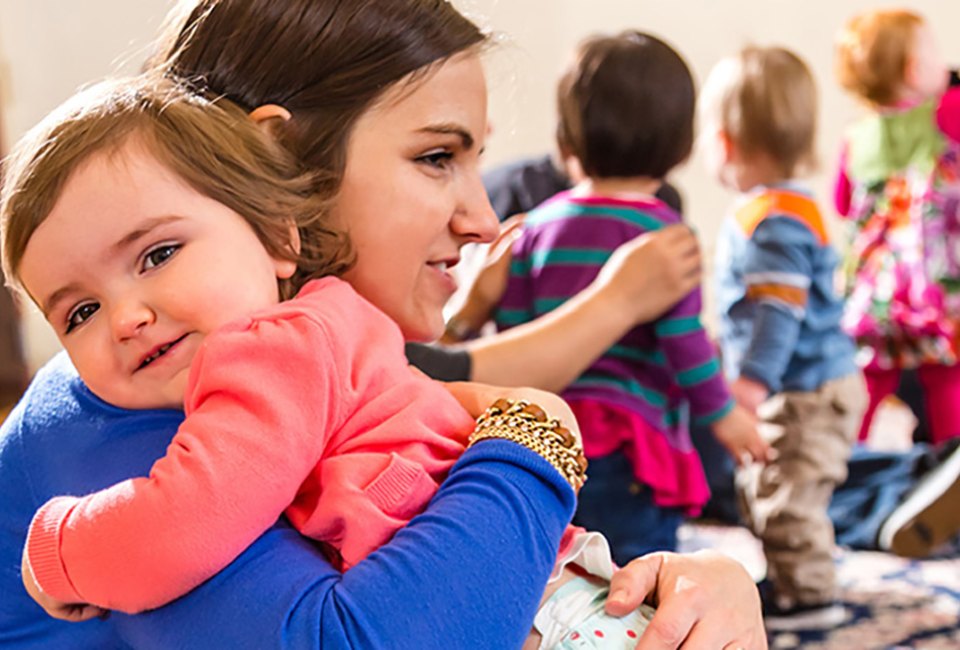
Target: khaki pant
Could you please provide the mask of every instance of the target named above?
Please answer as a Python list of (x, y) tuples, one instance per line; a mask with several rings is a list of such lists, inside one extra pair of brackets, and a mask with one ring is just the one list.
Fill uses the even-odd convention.
[(766, 466), (752, 465), (738, 471), (736, 480), (741, 509), (749, 526), (762, 542), (777, 603), (781, 607), (829, 602), (835, 598), (835, 573), (832, 554), (835, 545), (833, 528), (827, 510), (834, 488), (846, 479), (848, 459), (868, 401), (864, 381), (859, 373), (828, 382), (812, 392), (786, 392), (774, 395), (758, 408), (761, 434), (778, 453), (778, 457)]

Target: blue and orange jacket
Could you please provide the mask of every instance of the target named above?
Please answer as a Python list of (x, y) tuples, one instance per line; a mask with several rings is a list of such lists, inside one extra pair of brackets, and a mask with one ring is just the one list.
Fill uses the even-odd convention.
[(730, 381), (742, 375), (766, 385), (771, 392), (815, 390), (825, 382), (855, 372), (854, 345), (840, 327), (843, 305), (834, 288), (838, 257), (832, 246), (820, 211), (808, 192), (791, 183), (775, 187), (759, 187), (747, 193), (736, 205), (719, 233), (716, 255), (716, 292), (720, 321), (720, 343), (725, 374)]

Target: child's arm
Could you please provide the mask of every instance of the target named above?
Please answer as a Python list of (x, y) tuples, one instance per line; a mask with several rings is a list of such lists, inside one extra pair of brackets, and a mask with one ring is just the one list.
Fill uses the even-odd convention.
[(753, 417), (734, 402), (723, 378), (714, 344), (710, 341), (699, 320), (702, 302), (700, 290), (696, 289), (677, 305), (667, 316), (655, 325), (655, 330), (668, 363), (674, 372), (675, 378), (690, 402), (691, 420), (694, 425), (708, 425), (737, 463), (742, 462), (744, 456), (761, 461), (768, 457), (768, 446), (760, 437)]
[[(131, 613), (153, 608), (177, 598), (221, 570), (276, 521), (297, 493), (298, 488), (320, 457), (325, 438), (340, 422), (338, 390), (344, 376), (344, 350), (334, 350), (321, 328), (304, 317), (279, 321), (258, 321), (253, 328), (225, 330), (209, 336), (193, 364), (186, 418), (167, 450), (167, 455), (155, 463), (148, 478), (134, 478), (83, 498), (59, 497), (43, 506), (32, 522), (27, 544), (29, 563), (40, 587), (52, 597), (65, 602), (86, 602)], [(310, 358), (325, 360), (321, 368), (310, 368), (301, 356), (306, 349), (316, 353)]]
[(848, 147), (845, 142), (842, 147), (838, 162), (837, 173), (834, 185), (834, 202), (836, 210), (840, 215), (845, 217), (849, 215), (850, 211), (852, 194), (852, 185), (847, 172)]
[(678, 303), (661, 319), (655, 323), (654, 329), (661, 347), (679, 385), (690, 402), (691, 417), (694, 424), (709, 425), (726, 415), (733, 408), (734, 403), (724, 382), (714, 344), (709, 339), (700, 321), (700, 313), (702, 305), (701, 291), (698, 287)]
[(960, 86), (951, 86), (942, 96), (937, 108), (936, 117), (938, 127), (945, 136), (957, 142), (960, 142)]
[(757, 383), (770, 393), (782, 391), (782, 379), (796, 346), (807, 305), (812, 273), (812, 264), (808, 250), (817, 243), (808, 229), (797, 221), (783, 217), (770, 217), (758, 226), (747, 246), (744, 274), (747, 299), (757, 304), (751, 342), (741, 362), (740, 376), (743, 380), (734, 391), (755, 396)]

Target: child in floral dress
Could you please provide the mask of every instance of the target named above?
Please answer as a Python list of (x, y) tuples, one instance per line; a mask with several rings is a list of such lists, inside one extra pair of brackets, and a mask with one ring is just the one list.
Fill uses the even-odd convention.
[(845, 266), (847, 302), (843, 325), (859, 344), (858, 360), (864, 371), (871, 399), (858, 437), (865, 439), (878, 404), (897, 389), (902, 369), (918, 369), (933, 443), (960, 435), (960, 411), (953, 407), (960, 398), (960, 350), (957, 320), (960, 315), (960, 108), (960, 88), (948, 88), (950, 75), (938, 52), (929, 25), (919, 16), (905, 10), (870, 11), (853, 18), (840, 34), (837, 46), (837, 72), (841, 85), (868, 105), (871, 113), (849, 128), (842, 153), (835, 197), (838, 211), (852, 222), (853, 232)]

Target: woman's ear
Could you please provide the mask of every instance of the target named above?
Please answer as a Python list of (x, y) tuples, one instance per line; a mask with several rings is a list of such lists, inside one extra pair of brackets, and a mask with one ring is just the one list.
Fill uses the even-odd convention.
[(283, 122), (289, 121), (292, 116), (290, 112), (282, 106), (275, 104), (264, 104), (253, 109), (249, 114), (249, 118), (255, 122), (258, 126), (265, 127), (269, 129), (271, 124), (278, 119)]

